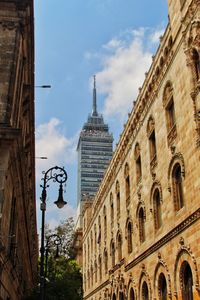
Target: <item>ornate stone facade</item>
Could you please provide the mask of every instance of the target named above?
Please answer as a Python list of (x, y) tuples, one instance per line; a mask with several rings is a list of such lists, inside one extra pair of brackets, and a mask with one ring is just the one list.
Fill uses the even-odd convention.
[(26, 290), (32, 288), (37, 269), (37, 258), (38, 248), (36, 222), (35, 187), (35, 164), (34, 121), (34, 35), (33, 12), (33, 0), (0, 0), (0, 299), (13, 299), (11, 300), (21, 299), (25, 294)]
[(84, 210), (83, 225), (83, 277), (84, 299), (94, 300), (175, 299), (200, 299), (200, 204), (199, 200), (200, 182), (200, 170), (199, 166), (200, 146), (200, 0), (168, 0), (169, 8), (169, 23), (161, 40), (160, 45), (151, 65), (133, 108), (107, 171), (93, 203)]

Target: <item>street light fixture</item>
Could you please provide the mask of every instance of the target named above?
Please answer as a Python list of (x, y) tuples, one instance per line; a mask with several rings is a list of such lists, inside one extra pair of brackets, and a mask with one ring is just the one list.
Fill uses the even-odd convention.
[(63, 185), (67, 180), (67, 175), (66, 171), (62, 168), (57, 166), (51, 168), (45, 172), (43, 172), (44, 176), (42, 179), (43, 180), (43, 184), (41, 185), (42, 189), (41, 200), (41, 204), (40, 208), (42, 212), (41, 234), (41, 246), (40, 251), (41, 255), (40, 268), (40, 299), (43, 300), (45, 299), (45, 287), (44, 260), (45, 250), (44, 241), (45, 235), (44, 237), (45, 220), (46, 202), (47, 194), (46, 189), (50, 186), (46, 184), (48, 181), (53, 180), (53, 182), (57, 182), (60, 184), (59, 189), (58, 201), (53, 202), (58, 206), (56, 207), (61, 208), (68, 203), (64, 201), (63, 196)]
[(35, 86), (35, 88), (51, 88), (51, 85), (38, 85), (40, 86)]

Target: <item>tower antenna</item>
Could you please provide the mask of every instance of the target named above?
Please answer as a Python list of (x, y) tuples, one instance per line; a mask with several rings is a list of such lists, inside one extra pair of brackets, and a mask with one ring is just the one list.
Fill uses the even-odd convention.
[(94, 80), (93, 93), (93, 110), (92, 114), (93, 116), (97, 116), (98, 115), (97, 111), (97, 107), (96, 92), (96, 75), (93, 76)]

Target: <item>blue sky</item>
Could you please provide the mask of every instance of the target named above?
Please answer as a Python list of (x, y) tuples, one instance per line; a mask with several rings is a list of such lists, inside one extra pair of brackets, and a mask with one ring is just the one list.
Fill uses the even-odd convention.
[[(143, 0), (139, 1), (127, 0), (35, 0), (35, 79), (36, 85), (51, 84), (51, 89), (44, 89), (36, 88), (35, 100), (36, 110), (36, 156), (48, 156), (47, 160), (36, 159), (37, 171), (37, 178), (36, 182), (38, 203), (39, 205), (41, 170), (47, 170), (54, 165), (64, 166), (68, 174), (68, 178), (65, 197), (69, 204), (62, 210), (58, 210), (53, 204), (56, 199), (56, 184), (52, 182), (48, 191), (47, 216), (47, 221), (52, 226), (56, 225), (59, 220), (74, 214), (76, 208), (77, 166), (76, 147), (80, 130), (92, 108), (92, 77), (95, 73), (97, 77), (97, 104), (98, 112), (103, 113), (105, 120), (114, 136), (114, 147), (118, 140), (129, 111), (131, 110), (133, 101), (137, 96), (138, 90), (144, 79), (144, 74), (148, 69), (159, 43), (159, 38), (162, 34), (168, 21), (167, 0)], [(40, 212), (39, 217), (38, 222), (40, 222)]]

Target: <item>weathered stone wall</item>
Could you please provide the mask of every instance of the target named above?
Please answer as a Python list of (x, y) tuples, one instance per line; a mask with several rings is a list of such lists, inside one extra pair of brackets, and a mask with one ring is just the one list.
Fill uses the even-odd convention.
[[(182, 299), (185, 282), (185, 267), (192, 272), (192, 293), (194, 299), (200, 299), (200, 251), (199, 247), (200, 235), (200, 208), (199, 199), (200, 179), (199, 158), (199, 121), (198, 117), (199, 101), (199, 76), (194, 68), (194, 61), (191, 52), (194, 47), (200, 55), (199, 41), (200, 27), (200, 10), (199, 1), (186, 1), (180, 5), (179, 0), (169, 1), (169, 13), (170, 21), (146, 78), (122, 135), (107, 172), (91, 207), (91, 220), (83, 231), (83, 259), (84, 299), (97, 300), (102, 299), (161, 299), (161, 273), (166, 281), (167, 294), (165, 299)], [(131, 227), (132, 251), (128, 246), (128, 223)], [(138, 152), (141, 160), (141, 175), (138, 180)], [(128, 171), (130, 186), (130, 191), (127, 195), (126, 181)], [(180, 171), (179, 183), (182, 189), (177, 189), (177, 167)], [(156, 148), (153, 159), (151, 157), (150, 144)], [(117, 194), (120, 195), (120, 211), (117, 207)], [(144, 296), (144, 289), (145, 283), (148, 290), (148, 298)], [(105, 258), (106, 251), (108, 255), (108, 267), (106, 271)], [(156, 204), (156, 193), (159, 193), (159, 208)], [(112, 215), (111, 202), (114, 208), (114, 218), (112, 222)], [(168, 127), (175, 114), (173, 126)], [(112, 255), (112, 245), (116, 254)], [(87, 209), (84, 217), (88, 219)], [(113, 255), (116, 263), (112, 263)], [(151, 137), (154, 131), (155, 138)], [(122, 254), (118, 253), (121, 247)], [(141, 221), (144, 227), (142, 231)]]
[(0, 1), (0, 154), (0, 261), (0, 299), (22, 299), (27, 289), (32, 288), (37, 270), (37, 258), (38, 248), (36, 222), (35, 187), (35, 174), (34, 109), (34, 39), (33, 16), (33, 1), (29, 0), (23, 1)]

